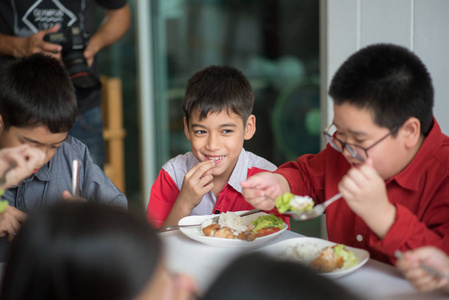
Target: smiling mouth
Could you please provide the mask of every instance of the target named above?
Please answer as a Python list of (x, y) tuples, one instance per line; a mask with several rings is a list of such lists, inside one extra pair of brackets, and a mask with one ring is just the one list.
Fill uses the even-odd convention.
[(215, 164), (216, 164), (225, 158), (225, 156), (209, 156), (205, 155), (207, 159), (214, 163)]

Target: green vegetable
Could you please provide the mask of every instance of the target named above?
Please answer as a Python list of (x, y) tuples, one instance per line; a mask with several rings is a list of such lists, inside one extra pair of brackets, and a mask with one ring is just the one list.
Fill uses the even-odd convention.
[(279, 217), (277, 217), (273, 214), (269, 214), (271, 215), (264, 215), (259, 217), (251, 223), (256, 227), (252, 230), (256, 233), (261, 229), (271, 227), (277, 227), (283, 230), (284, 224), (283, 220)]
[(343, 257), (344, 260), (343, 269), (347, 269), (352, 267), (356, 265), (358, 262), (357, 258), (355, 257), (354, 253), (346, 249), (344, 245), (340, 244), (334, 247), (334, 251), (335, 255)]
[(3, 213), (6, 209), (8, 207), (9, 203), (7, 200), (1, 200), (0, 203), (0, 213)]
[(297, 207), (296, 207), (291, 203), (292, 201), (296, 196), (291, 193), (284, 193), (276, 198), (276, 208), (278, 209), (279, 213), (283, 213), (287, 211), (293, 211), (299, 213), (304, 212), (302, 211), (312, 210), (314, 205), (313, 201), (305, 206)]
[(279, 213), (283, 213), (289, 210), (290, 210), (290, 200), (295, 196), (291, 193), (284, 193), (276, 198), (276, 208), (278, 209)]

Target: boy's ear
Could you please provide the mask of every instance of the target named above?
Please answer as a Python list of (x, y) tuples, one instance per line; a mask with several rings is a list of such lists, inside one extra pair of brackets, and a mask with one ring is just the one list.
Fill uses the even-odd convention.
[(256, 118), (252, 113), (248, 118), (245, 125), (245, 130), (244, 139), (247, 140), (251, 139), (255, 133), (256, 129)]
[(416, 146), (419, 142), (421, 135), (421, 125), (419, 120), (415, 117), (411, 117), (402, 125), (401, 129), (402, 135), (404, 142), (405, 147), (408, 148), (412, 148)]
[(4, 124), (3, 119), (1, 113), (0, 116), (0, 132), (2, 132), (4, 128)]
[(187, 122), (186, 117), (183, 118), (184, 128), (184, 132), (186, 136), (186, 137), (190, 142), (190, 134), (189, 127)]

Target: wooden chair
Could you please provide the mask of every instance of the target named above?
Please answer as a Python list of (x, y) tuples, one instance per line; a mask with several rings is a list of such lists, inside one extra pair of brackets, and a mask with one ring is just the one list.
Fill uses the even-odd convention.
[(101, 75), (100, 78), (103, 88), (102, 111), (104, 127), (103, 132), (105, 143), (105, 151), (106, 153), (104, 167), (104, 171), (114, 184), (125, 194), (125, 181), (124, 158), (124, 140), (126, 133), (123, 124), (122, 90), (122, 83), (120, 78), (112, 77)]

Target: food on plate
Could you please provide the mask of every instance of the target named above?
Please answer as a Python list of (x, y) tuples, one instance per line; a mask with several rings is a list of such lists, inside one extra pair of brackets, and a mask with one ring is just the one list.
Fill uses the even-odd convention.
[(322, 248), (318, 248), (313, 244), (299, 244), (298, 246), (294, 246), (289, 248), (283, 253), (282, 258), (299, 262), (307, 265), (318, 272), (323, 273), (333, 272), (334, 270), (348, 269), (356, 265), (358, 261), (354, 253), (346, 248), (344, 244), (339, 244)]
[(347, 250), (345, 246), (341, 244), (330, 246), (326, 247), (320, 251), (319, 255), (313, 260), (310, 263), (311, 268), (319, 272), (325, 273), (326, 272), (331, 272), (336, 269), (342, 268), (347, 269), (356, 265), (357, 263), (357, 259), (352, 251)]
[(276, 232), (284, 228), (284, 224), (282, 219), (277, 217), (273, 214), (260, 216), (255, 220), (250, 223), (244, 218), (239, 217), (235, 212), (228, 212), (220, 215), (218, 223), (212, 223), (212, 219), (206, 219), (202, 224), (202, 230), (205, 236), (226, 238), (231, 239), (240, 239), (248, 241), (253, 241), (255, 238), (265, 236)]
[(264, 215), (259, 217), (251, 223), (255, 227), (251, 230), (256, 233), (256, 237), (260, 237), (263, 236), (276, 232), (284, 228), (284, 224), (283, 220), (279, 217), (277, 217), (273, 214), (269, 214), (271, 215)]
[(293, 211), (299, 213), (312, 210), (315, 203), (314, 203), (313, 199), (309, 196), (298, 196), (291, 193), (284, 193), (276, 198), (276, 208), (278, 209), (279, 213), (283, 213), (287, 211)]

